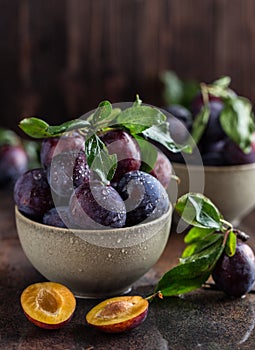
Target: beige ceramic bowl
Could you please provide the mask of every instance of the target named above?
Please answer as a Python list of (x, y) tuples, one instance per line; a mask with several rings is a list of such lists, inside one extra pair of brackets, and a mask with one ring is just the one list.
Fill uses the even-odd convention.
[(45, 277), (49, 280), (61, 283), (70, 288), (77, 297), (98, 298), (122, 294), (129, 291), (133, 283), (141, 277), (156, 263), (163, 251), (169, 237), (172, 215), (172, 207), (160, 218), (150, 222), (126, 228), (99, 230), (75, 230), (52, 227), (35, 222), (22, 215), (16, 206), (15, 210), (17, 230), (22, 247), (27, 257), (35, 268)]
[(255, 178), (255, 164), (240, 165), (234, 166), (198, 166), (173, 163), (174, 172), (181, 180), (177, 190), (177, 186), (173, 181), (168, 190), (170, 197), (175, 199), (188, 192), (197, 192), (204, 193), (219, 209), (225, 219), (235, 224), (236, 224), (255, 207), (255, 196), (254, 192)]

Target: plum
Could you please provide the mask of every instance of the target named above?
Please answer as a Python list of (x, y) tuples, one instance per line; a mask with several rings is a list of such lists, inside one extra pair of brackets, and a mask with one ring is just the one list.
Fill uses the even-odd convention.
[(208, 106), (210, 110), (209, 118), (208, 123), (203, 133), (200, 143), (204, 143), (209, 144), (207, 143), (215, 142), (221, 140), (226, 137), (226, 135), (221, 125), (220, 120), (220, 116), (222, 109), (223, 111), (224, 106), (223, 102), (219, 101), (215, 100), (217, 101), (213, 101), (209, 102)]
[(46, 138), (42, 141), (41, 145), (40, 156), (41, 164), (43, 168), (48, 168), (51, 162), (53, 157), (63, 152), (72, 151), (77, 151), (84, 150), (85, 146), (85, 141), (83, 136), (79, 133), (75, 131), (73, 132), (65, 135), (61, 137), (52, 137)]
[(153, 168), (149, 173), (160, 181), (164, 188), (167, 188), (170, 182), (172, 174), (172, 168), (171, 164), (169, 160), (165, 154), (158, 150), (156, 162)]
[(234, 255), (230, 257), (224, 252), (216, 264), (212, 274), (213, 279), (218, 288), (223, 291), (227, 294), (234, 297), (240, 297), (244, 295), (249, 292), (252, 288), (255, 281), (255, 259), (254, 254), (250, 246), (238, 240), (236, 248), (236, 251)]
[(51, 188), (58, 196), (63, 197), (70, 197), (74, 189), (83, 183), (89, 181), (90, 177), (90, 171), (86, 160), (85, 151), (70, 151), (60, 153), (53, 157), (50, 165), (47, 169), (47, 178)]
[(0, 146), (0, 186), (7, 185), (13, 185), (20, 175), (22, 175), (28, 168), (28, 157), (26, 152), (22, 145), (4, 144)]
[(127, 331), (136, 327), (140, 325), (146, 319), (148, 312), (149, 305), (148, 300), (143, 298), (140, 296), (123, 296), (119, 297), (116, 297), (105, 300), (98, 304), (89, 311), (86, 316), (86, 320), (88, 324), (104, 332), (109, 333), (119, 333)]
[(14, 189), (14, 200), (19, 210), (25, 215), (32, 218), (39, 218), (43, 216), (45, 212), (54, 207), (54, 205), (49, 184), (48, 185), (46, 174), (43, 168), (38, 168), (36, 169), (28, 170), (19, 177), (15, 184)]
[(118, 181), (124, 174), (130, 171), (139, 169), (141, 165), (141, 157), (140, 150), (138, 144), (134, 138), (129, 134), (125, 131), (120, 129), (115, 129), (99, 134), (100, 138), (104, 143), (107, 147), (109, 154), (116, 154), (118, 163), (114, 176), (112, 180), (114, 182)]
[[(180, 121), (183, 123), (187, 130), (191, 130), (193, 120), (192, 119), (192, 115), (190, 111), (185, 107), (181, 105), (173, 104), (174, 105), (170, 105), (165, 108), (167, 112), (168, 112), (172, 115), (168, 116), (169, 121), (173, 119), (175, 119)], [(171, 118), (174, 117), (176, 118)]]
[(85, 229), (106, 228), (110, 227), (117, 228), (125, 226), (126, 216), (126, 211), (124, 202), (116, 190), (112, 186), (103, 184), (99, 181), (94, 180), (88, 183), (85, 183), (76, 188), (70, 199), (69, 206), (69, 215), (71, 223), (74, 226)]
[(38, 327), (46, 329), (59, 329), (66, 325), (71, 319), (76, 308), (76, 300), (72, 292), (68, 288), (61, 284), (53, 282), (43, 282), (30, 285), (22, 292), (20, 300), (23, 311), (28, 320)]
[(126, 226), (132, 226), (140, 223), (146, 220), (147, 221), (155, 219), (163, 215), (169, 209), (169, 198), (162, 184), (153, 176), (142, 171), (132, 171), (125, 174), (117, 185), (116, 189), (125, 202), (126, 208), (127, 209)]
[(254, 133), (253, 138), (251, 145), (251, 151), (248, 153), (244, 153), (242, 149), (234, 142), (232, 140), (228, 140), (225, 145), (224, 150), (226, 158), (228, 165), (240, 165), (244, 164), (253, 163), (255, 162), (255, 135)]
[(68, 206), (65, 206), (61, 207), (54, 207), (45, 213), (42, 219), (42, 223), (46, 225), (64, 228), (68, 228), (71, 226), (69, 222), (69, 208)]
[(203, 162), (204, 165), (215, 166), (222, 166), (227, 164), (227, 158), (226, 160), (227, 155), (225, 151), (225, 149), (226, 143), (228, 139), (227, 138), (222, 140), (201, 145), (200, 143), (199, 146)]
[[(190, 109), (192, 113), (193, 117), (194, 117), (199, 113), (201, 109), (204, 105), (204, 102), (203, 97), (201, 92), (199, 92), (194, 98), (191, 102)], [(209, 101), (210, 102), (214, 102), (214, 101), (218, 102), (222, 102), (221, 98), (210, 94), (208, 95)]]

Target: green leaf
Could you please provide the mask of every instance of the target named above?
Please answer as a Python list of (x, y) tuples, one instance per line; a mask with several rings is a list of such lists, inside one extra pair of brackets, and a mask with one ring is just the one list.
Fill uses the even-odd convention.
[(230, 257), (234, 256), (236, 249), (237, 238), (235, 233), (232, 231), (231, 230), (228, 234), (227, 240), (226, 241), (225, 250), (226, 254)]
[(203, 195), (199, 193), (187, 193), (179, 198), (175, 206), (176, 210), (185, 222), (194, 226), (219, 230), (221, 230), (222, 226), (222, 222), (221, 221), (222, 217), (218, 209), (208, 198)]
[(221, 87), (223, 89), (228, 89), (231, 82), (231, 78), (228, 76), (223, 76), (216, 80), (211, 84), (214, 86)]
[(0, 129), (0, 145), (16, 145), (20, 144), (20, 139), (18, 135), (13, 131), (9, 129), (1, 128)]
[(156, 162), (158, 152), (155, 146), (140, 136), (138, 135), (134, 135), (135, 138), (139, 146), (140, 150), (142, 163), (140, 169), (141, 170), (149, 173), (153, 168)]
[(182, 105), (188, 108), (195, 95), (199, 92), (199, 84), (194, 81), (186, 81), (179, 78), (175, 72), (169, 70), (164, 72), (160, 75), (160, 79), (163, 84), (163, 99), (166, 106), (173, 104), (177, 104)]
[(222, 233), (215, 233), (215, 230), (213, 233), (209, 234), (208, 235), (193, 243), (188, 245), (184, 250), (181, 257), (180, 261), (183, 262), (186, 258), (194, 255), (195, 254), (199, 253), (208, 248), (214, 244), (219, 240), (222, 242), (223, 242), (224, 237)]
[(28, 135), (34, 138), (44, 138), (56, 136), (59, 136), (65, 132), (70, 131), (76, 129), (82, 129), (87, 128), (91, 125), (88, 121), (80, 119), (75, 119), (64, 123), (58, 126), (51, 126), (47, 123), (41, 119), (33, 117), (29, 118), (25, 118), (19, 123), (19, 127)]
[(164, 122), (165, 123), (163, 123), (159, 125), (154, 125), (147, 129), (142, 132), (142, 133), (145, 137), (150, 139), (159, 143), (165, 147), (172, 152), (176, 153), (177, 152), (184, 151), (188, 153), (192, 152), (191, 151), (191, 147), (188, 145), (179, 145), (175, 143), (175, 142), (170, 135), (168, 128), (168, 124)]
[(215, 229), (214, 228), (210, 229), (211, 228), (207, 228), (195, 227), (195, 226), (191, 228), (185, 236), (184, 239), (184, 241), (186, 244), (190, 244), (202, 239), (203, 238), (207, 236), (209, 234), (215, 231)]
[(115, 172), (117, 164), (117, 158), (116, 154), (109, 154), (106, 146), (96, 134), (91, 135), (85, 142), (85, 151), (87, 159), (88, 164), (91, 170), (93, 170), (99, 177), (102, 182), (106, 184), (111, 180)]
[(110, 102), (108, 101), (103, 101), (99, 103), (98, 107), (94, 113), (93, 114), (92, 123), (93, 125), (98, 123), (99, 122), (108, 118), (112, 111), (112, 106)]
[(223, 129), (232, 141), (238, 144), (241, 149), (246, 153), (250, 152), (251, 148), (251, 144), (252, 138), (255, 128), (252, 111), (252, 106), (251, 102), (247, 99), (242, 97), (237, 97), (233, 98), (225, 99), (224, 107), (221, 113), (220, 118), (220, 122)]
[(166, 71), (161, 74), (160, 78), (164, 85), (163, 96), (164, 101), (166, 105), (175, 104), (181, 104), (183, 96), (183, 84), (182, 80), (178, 77), (176, 73), (172, 71)]
[(196, 144), (198, 143), (201, 138), (206, 127), (207, 126), (210, 114), (210, 110), (208, 105), (204, 105), (201, 109), (200, 111), (195, 118), (194, 122), (193, 123), (191, 135)]
[(118, 115), (117, 119), (117, 123), (126, 128), (133, 134), (138, 134), (142, 133), (146, 129), (151, 127), (154, 125), (158, 125), (162, 123), (166, 120), (166, 117), (159, 109), (152, 107), (144, 105), (135, 105), (124, 110)]
[(202, 286), (202, 284), (206, 282), (210, 275), (215, 264), (221, 255), (224, 249), (222, 243), (219, 239), (215, 244), (201, 253), (192, 255), (192, 257), (188, 258), (182, 263), (180, 263), (175, 267), (164, 274), (160, 280), (156, 288), (156, 292), (159, 291), (161, 292), (163, 296), (174, 296), (186, 293), (196, 289)]

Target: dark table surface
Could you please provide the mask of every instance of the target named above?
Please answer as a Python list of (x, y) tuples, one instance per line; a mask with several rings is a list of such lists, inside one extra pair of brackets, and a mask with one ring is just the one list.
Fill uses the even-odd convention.
[[(148, 317), (141, 326), (129, 332), (116, 335), (100, 333), (86, 325), (85, 316), (89, 309), (99, 301), (93, 300), (78, 299), (75, 313), (71, 322), (61, 329), (57, 330), (46, 330), (38, 328), (32, 324), (25, 318), (20, 305), (20, 295), (24, 288), (33, 283), (46, 280), (32, 266), (25, 256), (20, 245), (15, 226), (14, 207), (11, 190), (0, 190), (0, 349), (41, 349), (66, 349), (99, 350), (103, 349), (122, 350), (159, 350), (172, 349), (176, 350), (189, 349), (255, 349), (255, 295), (253, 291), (243, 299), (231, 299), (219, 291), (200, 289), (179, 298), (166, 298), (162, 300), (156, 300), (150, 305)], [(176, 264), (183, 248), (183, 234), (176, 234), (173, 228), (166, 249), (157, 264), (142, 278), (135, 284), (131, 294), (137, 294), (145, 296), (152, 292), (154, 286), (162, 274)], [(255, 211), (249, 214), (238, 226), (252, 236), (249, 243), (254, 249), (255, 245), (255, 231), (253, 235), (255, 216)]]

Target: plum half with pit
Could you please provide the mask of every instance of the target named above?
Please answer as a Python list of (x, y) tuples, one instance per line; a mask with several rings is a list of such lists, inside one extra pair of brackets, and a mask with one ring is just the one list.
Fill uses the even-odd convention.
[(69, 215), (71, 223), (74, 226), (85, 229), (93, 229), (97, 228), (104, 229), (109, 227), (118, 228), (125, 226), (126, 216), (126, 210), (124, 202), (116, 190), (111, 185), (105, 185), (99, 181), (95, 180), (83, 184), (76, 188), (70, 199), (69, 206)]
[(169, 197), (163, 185), (154, 176), (139, 170), (137, 171), (133, 171), (126, 173), (118, 183), (116, 188), (125, 203), (127, 211), (126, 226), (132, 226), (140, 223), (144, 221), (149, 221), (157, 218), (163, 215), (169, 209)]
[(117, 161), (118, 161), (116, 170), (112, 180), (114, 182), (118, 181), (124, 174), (130, 171), (137, 170), (141, 167), (141, 157), (139, 145), (136, 141), (130, 134), (123, 130), (119, 129), (115, 129), (99, 134), (100, 138), (104, 143), (107, 147), (109, 154), (117, 154)]
[(45, 171), (41, 167), (36, 169), (28, 170), (19, 177), (15, 184), (14, 189), (14, 200), (19, 210), (25, 215), (29, 217), (37, 219), (41, 218), (44, 214), (46, 212), (54, 206), (50, 187), (48, 183)]
[(241, 297), (247, 293), (251, 290), (254, 284), (255, 280), (255, 259), (254, 254), (250, 246), (238, 240), (236, 248), (236, 251), (234, 255), (230, 257), (224, 252), (217, 262), (213, 271), (212, 276), (215, 283), (218, 288), (223, 291), (227, 294), (234, 297)]
[(105, 300), (98, 304), (89, 311), (86, 316), (86, 320), (88, 324), (104, 332), (109, 333), (118, 333), (125, 332), (134, 328), (140, 325), (146, 319), (148, 312), (149, 305), (148, 300), (139, 296), (122, 296), (120, 297), (116, 297)]

